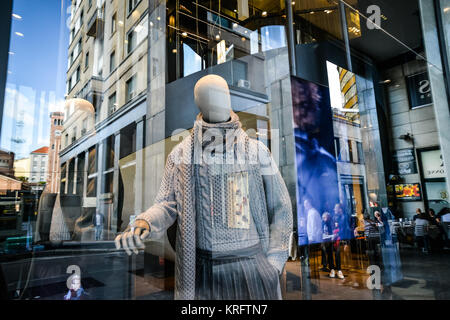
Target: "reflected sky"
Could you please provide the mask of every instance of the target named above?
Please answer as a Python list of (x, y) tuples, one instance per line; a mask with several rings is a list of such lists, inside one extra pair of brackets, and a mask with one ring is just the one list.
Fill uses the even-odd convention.
[(49, 113), (53, 111), (62, 111), (65, 92), (68, 47), (69, 43), (69, 32), (68, 23), (70, 19), (69, 0), (48, 0), (42, 1), (14, 0), (9, 55), (8, 72), (0, 148), (16, 152), (16, 158), (28, 157), (30, 152), (43, 146), (48, 146), (50, 125)]

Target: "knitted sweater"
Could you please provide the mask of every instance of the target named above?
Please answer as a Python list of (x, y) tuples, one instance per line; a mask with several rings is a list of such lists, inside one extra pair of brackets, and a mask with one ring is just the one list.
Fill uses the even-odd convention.
[[(209, 244), (214, 251), (231, 250), (254, 243), (256, 232), (263, 251), (272, 265), (281, 273), (288, 256), (289, 246), (289, 238), (292, 232), (292, 210), (288, 191), (269, 150), (263, 143), (250, 138), (242, 129), (237, 115), (232, 113), (231, 121), (225, 123), (211, 124), (204, 122), (200, 113), (190, 135), (174, 148), (168, 157), (162, 183), (154, 205), (136, 218), (146, 220), (150, 227), (150, 237), (156, 239), (163, 236), (167, 228), (177, 220), (175, 275), (175, 299), (195, 299), (196, 249)], [(200, 224), (196, 213), (204, 216), (206, 208), (210, 208), (213, 203), (212, 213), (215, 217)], [(201, 243), (201, 239), (208, 235), (209, 241)], [(204, 140), (211, 141), (209, 146), (205, 145)], [(226, 135), (225, 141), (221, 141), (220, 137)], [(211, 140), (207, 135), (215, 136)], [(208, 133), (204, 135), (205, 127)], [(219, 225), (212, 223), (218, 221)]]

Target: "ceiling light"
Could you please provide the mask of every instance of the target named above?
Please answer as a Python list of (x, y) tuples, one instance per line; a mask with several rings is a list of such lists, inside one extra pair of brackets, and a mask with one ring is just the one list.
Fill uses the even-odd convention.
[(247, 40), (245, 39), (247, 38), (243, 37), (240, 39), (244, 42)]
[(295, 1), (292, 1), (292, 5), (294, 6), (295, 5)]
[(173, 49), (172, 52), (173, 53), (177, 53), (177, 49)]
[(238, 26), (238, 24), (237, 23), (233, 23), (233, 28), (237, 28)]
[(236, 9), (232, 10), (236, 13), (238, 12)]
[(220, 35), (218, 34), (215, 36), (216, 40), (220, 40)]
[(267, 11), (263, 11), (262, 14), (263, 17), (266, 17), (267, 15)]
[(445, 7), (443, 11), (446, 13), (450, 11), (450, 7), (446, 7), (446, 9)]
[(22, 18), (20, 15), (13, 13), (12, 16), (17, 19), (21, 20)]
[(314, 14), (314, 11), (311, 11), (310, 14)]
[(16, 35), (21, 37), (25, 36), (23, 34), (19, 32), (15, 32)]
[(123, 21), (118, 21), (118, 24), (122, 26), (124, 24)]
[(182, 32), (182, 34), (180, 34), (184, 37), (187, 37), (188, 33), (187, 35), (187, 32)]
[(380, 81), (380, 84), (387, 84), (391, 83), (392, 80), (391, 79), (387, 79), (383, 81)]
[(159, 21), (162, 19), (158, 16), (157, 19)]

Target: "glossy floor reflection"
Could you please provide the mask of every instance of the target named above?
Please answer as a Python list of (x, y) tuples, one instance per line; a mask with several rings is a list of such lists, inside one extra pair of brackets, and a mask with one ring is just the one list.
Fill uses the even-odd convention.
[(300, 259), (287, 262), (285, 274), (286, 289), (284, 293), (284, 299), (291, 300), (375, 300), (412, 300), (416, 299), (433, 300), (450, 299), (450, 274), (448, 270), (450, 263), (450, 250), (435, 251), (427, 255), (423, 254), (420, 250), (411, 246), (404, 246), (400, 248), (401, 268), (403, 278), (390, 286), (382, 285), (381, 290), (371, 290), (366, 286), (369, 275), (366, 271), (368, 264), (366, 255), (351, 254), (343, 259), (342, 270), (346, 279), (330, 278), (328, 272), (321, 271), (321, 258), (318, 251), (309, 255), (309, 265), (303, 263), (302, 269)]

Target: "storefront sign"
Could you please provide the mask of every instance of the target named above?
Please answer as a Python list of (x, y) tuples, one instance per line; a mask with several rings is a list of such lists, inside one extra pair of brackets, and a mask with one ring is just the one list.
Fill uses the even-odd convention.
[(432, 103), (432, 98), (431, 87), (427, 71), (422, 73), (406, 77), (406, 84), (408, 89), (408, 93), (410, 105), (411, 110), (412, 109), (428, 105)]
[(427, 179), (438, 178), (445, 178), (446, 176), (444, 164), (442, 156), (441, 150), (432, 150), (430, 151), (425, 151), (421, 153), (421, 157), (423, 169), (423, 178)]
[(413, 174), (417, 173), (416, 159), (415, 158), (414, 149), (401, 149), (403, 150), (398, 150), (393, 153), (393, 159), (395, 168), (396, 166), (397, 172), (398, 174), (403, 175), (409, 174)]
[(415, 183), (411, 184), (399, 184), (395, 185), (395, 193), (396, 197), (398, 200), (411, 201), (420, 201), (421, 199), (421, 195), (420, 184), (418, 183)]

